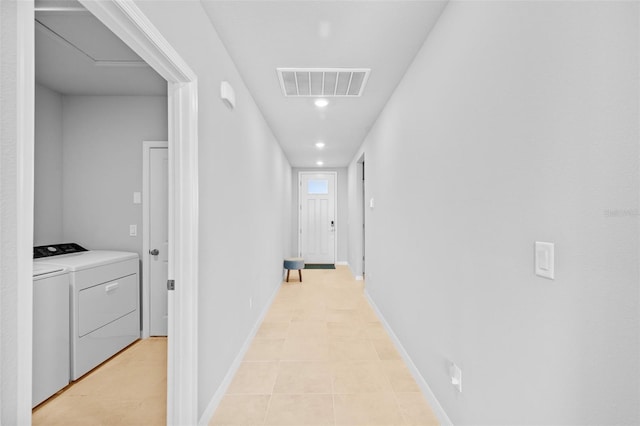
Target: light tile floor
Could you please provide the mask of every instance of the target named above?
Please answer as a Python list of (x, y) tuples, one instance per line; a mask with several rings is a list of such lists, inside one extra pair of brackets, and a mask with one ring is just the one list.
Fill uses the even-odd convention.
[(241, 365), (211, 421), (210, 426), (252, 425), (294, 426), (313, 425), (437, 425), (438, 421), (377, 317), (364, 297), (362, 281), (355, 281), (346, 267), (339, 266), (336, 270), (304, 270), (302, 284), (294, 280), (282, 285)]
[[(381, 324), (363, 296), (363, 282), (354, 280), (345, 266), (335, 270), (304, 270), (302, 284), (296, 281), (283, 283), (242, 364), (209, 425), (292, 426), (317, 425), (434, 425), (438, 422)], [(166, 416), (166, 338), (151, 338), (136, 343), (38, 407), (33, 412), (33, 425), (164, 425)]]
[(34, 409), (32, 417), (33, 426), (46, 425), (125, 425), (129, 426), (140, 425), (166, 425), (166, 357), (167, 351), (166, 338), (151, 338), (139, 341), (129, 347)]

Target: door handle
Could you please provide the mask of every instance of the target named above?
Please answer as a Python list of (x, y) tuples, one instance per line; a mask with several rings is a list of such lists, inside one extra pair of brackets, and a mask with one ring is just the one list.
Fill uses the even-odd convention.
[(159, 250), (157, 249), (153, 249), (149, 251), (149, 254), (154, 255), (152, 256), (157, 256), (159, 254)]

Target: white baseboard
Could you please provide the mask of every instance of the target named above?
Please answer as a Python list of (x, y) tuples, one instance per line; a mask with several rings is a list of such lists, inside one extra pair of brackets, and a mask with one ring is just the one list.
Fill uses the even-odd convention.
[(266, 304), (259, 316), (251, 331), (247, 337), (241, 349), (231, 365), (222, 382), (214, 394), (202, 415), (199, 421), (199, 425), (208, 425), (232, 381), (242, 362), (261, 324), (273, 302), (280, 288), (280, 284), (278, 284)]
[(346, 261), (337, 261), (335, 264), (338, 266), (349, 266), (348, 262)]
[(406, 351), (401, 343), (369, 294), (365, 288), (365, 295), (369, 303), (374, 310), (384, 327), (388, 333), (417, 383), (421, 389), (434, 413), (437, 417), (441, 425), (453, 425), (453, 424), (428, 384), (417, 368), (409, 355)]

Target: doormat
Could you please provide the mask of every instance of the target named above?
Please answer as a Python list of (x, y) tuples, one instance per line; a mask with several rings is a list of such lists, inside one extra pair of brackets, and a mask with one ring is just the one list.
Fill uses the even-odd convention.
[(335, 269), (335, 265), (333, 264), (305, 264), (305, 269)]

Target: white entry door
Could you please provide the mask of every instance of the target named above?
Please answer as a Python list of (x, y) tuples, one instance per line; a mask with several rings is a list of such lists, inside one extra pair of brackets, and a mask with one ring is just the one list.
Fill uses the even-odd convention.
[(167, 288), (168, 270), (168, 149), (164, 147), (151, 147), (149, 153), (149, 252), (147, 253), (149, 264), (150, 307), (150, 336), (167, 336), (168, 318), (168, 292)]
[(337, 228), (336, 219), (336, 173), (311, 173), (301, 172), (299, 177), (300, 185), (299, 199), (300, 203), (300, 241), (301, 255), (307, 263), (334, 264), (336, 257), (336, 232)]

